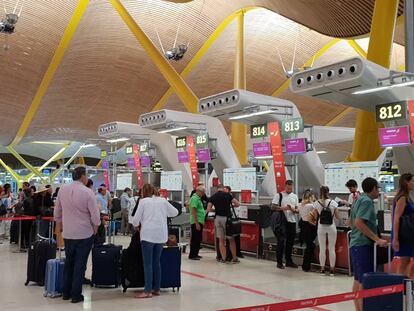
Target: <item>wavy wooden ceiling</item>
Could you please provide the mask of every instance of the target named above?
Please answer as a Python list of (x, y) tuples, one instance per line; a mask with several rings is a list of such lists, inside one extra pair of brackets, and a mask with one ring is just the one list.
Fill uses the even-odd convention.
[[(182, 71), (194, 55), (225, 17), (238, 9), (251, 5), (265, 7), (279, 14), (264, 10), (253, 10), (246, 15), (246, 46), (247, 86), (249, 90), (266, 94), (272, 94), (285, 80), (277, 51), (278, 47), (285, 65), (290, 66), (296, 41), (298, 45), (295, 66), (300, 66), (334, 36), (343, 37), (362, 35), (369, 31), (374, 0), (256, 0), (203, 0), (196, 0), (186, 4), (175, 4), (159, 0), (124, 0), (123, 4), (152, 40), (158, 45), (157, 30), (165, 48), (172, 47), (178, 25), (180, 25), (178, 43), (190, 41), (190, 47), (183, 61), (172, 63), (178, 73)], [(84, 139), (95, 135), (99, 124), (115, 120), (136, 122), (139, 114), (149, 111), (167, 90), (168, 85), (109, 3), (102, 0), (92, 0), (86, 13), (26, 135), (25, 141), (36, 139)], [(27, 0), (15, 33), (10, 38), (8, 52), (0, 48), (0, 69), (7, 79), (0, 84), (0, 120), (1, 124), (0, 143), (6, 144), (11, 141), (28, 108), (77, 2), (73, 0)], [(233, 83), (233, 58), (235, 51), (235, 24), (233, 23), (219, 38), (188, 77), (186, 81), (194, 91), (200, 97), (231, 88)], [(286, 91), (280, 96), (295, 101), (308, 123), (325, 124), (345, 108), (341, 105), (300, 98)], [(328, 54), (314, 64), (327, 63), (355, 55), (346, 43), (336, 45)], [(167, 103), (168, 108), (185, 110), (174, 94)], [(7, 6), (11, 8), (16, 1), (5, 0)], [(403, 38), (401, 26), (395, 38)], [(345, 126), (354, 125), (351, 120)]]

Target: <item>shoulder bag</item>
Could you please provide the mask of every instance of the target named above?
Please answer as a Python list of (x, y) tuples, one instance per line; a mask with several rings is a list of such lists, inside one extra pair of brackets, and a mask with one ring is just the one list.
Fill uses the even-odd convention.
[(240, 235), (241, 231), (241, 222), (239, 218), (236, 215), (233, 205), (231, 204), (230, 216), (228, 218), (227, 216), (226, 227), (226, 236), (235, 236)]
[[(414, 214), (411, 214), (407, 215), (403, 215), (400, 217), (399, 236), (399, 240), (407, 242), (409, 242), (413, 241), (414, 231)], [(406, 209), (408, 205), (412, 204), (407, 200), (406, 203)]]

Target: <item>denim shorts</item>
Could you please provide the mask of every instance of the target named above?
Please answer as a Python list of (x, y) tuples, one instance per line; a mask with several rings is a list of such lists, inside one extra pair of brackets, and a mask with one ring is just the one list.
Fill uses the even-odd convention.
[(374, 272), (374, 252), (373, 245), (365, 245), (363, 246), (354, 246), (350, 248), (350, 252), (352, 263), (353, 270), (354, 274), (354, 279), (360, 283), (362, 283), (364, 273)]

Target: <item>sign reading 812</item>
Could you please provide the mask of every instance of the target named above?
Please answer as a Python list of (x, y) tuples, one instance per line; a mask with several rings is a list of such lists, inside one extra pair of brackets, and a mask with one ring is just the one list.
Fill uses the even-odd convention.
[(376, 108), (376, 122), (390, 121), (404, 119), (406, 118), (406, 107), (407, 105), (406, 101), (399, 101), (401, 102), (397, 102), (377, 105)]

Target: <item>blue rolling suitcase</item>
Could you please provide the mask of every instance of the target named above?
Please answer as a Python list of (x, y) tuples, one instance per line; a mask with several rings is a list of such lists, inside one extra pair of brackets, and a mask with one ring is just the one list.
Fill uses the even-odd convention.
[(176, 246), (172, 247), (164, 247), (161, 256), (161, 288), (173, 288), (174, 292), (176, 288), (178, 292), (181, 286), (181, 252), (180, 247)]
[(45, 291), (44, 296), (53, 298), (61, 296), (63, 291), (63, 279), (64, 263), (64, 259), (61, 259), (61, 255), (59, 250), (59, 259), (52, 259), (48, 260), (46, 265), (45, 282)]
[[(363, 311), (404, 311), (404, 297), (402, 292), (394, 294), (379, 296), (368, 298), (363, 299)], [(369, 289), (387, 286), (392, 285), (396, 285), (403, 284), (406, 277), (402, 275), (396, 274), (392, 274), (381, 272), (373, 272), (364, 274), (363, 280), (362, 284), (364, 289)], [(377, 265), (377, 255), (376, 246), (374, 246), (374, 271), (376, 271)], [(391, 263), (391, 246), (389, 246), (388, 251), (388, 262)]]

